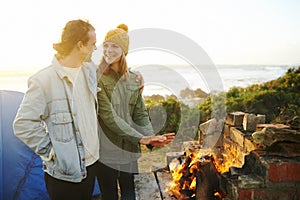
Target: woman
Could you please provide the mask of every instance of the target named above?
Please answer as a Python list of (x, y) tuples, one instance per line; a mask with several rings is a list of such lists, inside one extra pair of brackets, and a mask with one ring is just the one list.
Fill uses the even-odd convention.
[(101, 61), (99, 65), (98, 74), (98, 86), (101, 90), (98, 94), (99, 105), (98, 118), (101, 127), (100, 140), (100, 167), (98, 175), (98, 180), (103, 200), (118, 200), (118, 193), (117, 184), (119, 183), (121, 194), (121, 199), (135, 199), (133, 174), (138, 172), (137, 160), (140, 155), (140, 144), (156, 146), (162, 146), (173, 140), (175, 134), (168, 134), (157, 136), (154, 135), (147, 111), (140, 92), (140, 83), (136, 81), (136, 75), (128, 70), (126, 59), (129, 43), (128, 29), (126, 25), (122, 24), (115, 29), (111, 30), (107, 33), (103, 43), (103, 53)]

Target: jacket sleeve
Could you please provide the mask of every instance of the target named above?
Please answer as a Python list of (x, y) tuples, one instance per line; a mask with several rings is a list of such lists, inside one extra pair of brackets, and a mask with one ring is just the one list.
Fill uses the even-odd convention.
[(139, 131), (144, 135), (146, 136), (150, 136), (154, 135), (154, 133), (152, 125), (149, 118), (149, 114), (148, 113), (142, 97), (139, 91), (138, 92), (138, 97), (137, 102), (134, 109), (133, 116), (132, 118), (135, 123), (135, 128)]
[(46, 107), (46, 102), (44, 94), (39, 84), (34, 78), (30, 78), (28, 82), (28, 90), (25, 94), (21, 104), (14, 120), (13, 126), (14, 134), (28, 146), (36, 153), (42, 157), (49, 157), (50, 152), (52, 147), (48, 133), (46, 131), (46, 126), (43, 120)]
[(101, 91), (97, 93), (98, 97), (98, 101), (99, 105), (98, 116), (99, 118), (105, 125), (107, 127), (118, 137), (122, 137), (131, 142), (134, 144), (138, 144), (143, 135), (136, 130), (120, 117), (117, 114), (113, 108), (113, 107), (109, 99), (106, 91), (107, 91), (101, 80), (100, 80), (97, 86), (101, 88)]

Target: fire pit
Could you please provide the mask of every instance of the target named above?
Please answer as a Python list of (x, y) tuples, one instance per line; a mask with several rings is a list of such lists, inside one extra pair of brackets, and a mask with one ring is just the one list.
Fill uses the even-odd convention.
[[(259, 121), (255, 120), (256, 115), (247, 115), (243, 119), (242, 112), (227, 114), (225, 125), (222, 133), (217, 144), (211, 149), (203, 149), (203, 141), (205, 137), (205, 133), (200, 134), (199, 141), (190, 141), (183, 144), (184, 152), (179, 156), (171, 161), (168, 166), (149, 174), (140, 174), (136, 176), (136, 187), (137, 199), (176, 199), (215, 200), (219, 199), (234, 200), (259, 200), (263, 199), (282, 200), (295, 200), (300, 199), (300, 134), (299, 129), (293, 129), (287, 125), (277, 124), (261, 124), (262, 115), (258, 117)], [(142, 181), (141, 176), (148, 177), (148, 182)], [(250, 123), (255, 123), (255, 130), (253, 130), (254, 125)], [(252, 120), (245, 122), (248, 118)], [(151, 185), (150, 193), (148, 192)]]

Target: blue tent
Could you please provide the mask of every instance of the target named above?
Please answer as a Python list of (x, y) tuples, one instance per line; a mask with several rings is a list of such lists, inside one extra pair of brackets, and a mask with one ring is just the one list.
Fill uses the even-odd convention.
[[(0, 90), (0, 200), (29, 200), (27, 199), (45, 200), (49, 199), (45, 186), (44, 179), (44, 173), (42, 169), (42, 161), (36, 154), (14, 135), (12, 125), (15, 116), (23, 97), (23, 93), (11, 91)], [(94, 195), (99, 194), (100, 192), (97, 182), (94, 191)]]

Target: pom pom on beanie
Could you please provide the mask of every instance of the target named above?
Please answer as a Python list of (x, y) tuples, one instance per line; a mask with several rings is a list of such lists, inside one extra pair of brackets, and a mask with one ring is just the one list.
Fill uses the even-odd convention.
[(122, 29), (127, 32), (128, 32), (128, 26), (125, 24), (121, 24), (116, 27)]

